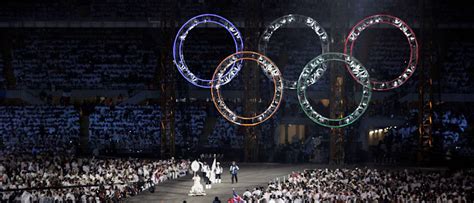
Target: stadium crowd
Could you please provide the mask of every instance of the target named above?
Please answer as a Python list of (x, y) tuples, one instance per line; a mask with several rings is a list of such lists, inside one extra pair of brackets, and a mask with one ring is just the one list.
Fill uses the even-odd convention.
[[(432, 151), (448, 159), (453, 155), (457, 155), (466, 157), (470, 157), (474, 156), (474, 150), (471, 145), (474, 140), (467, 131), (469, 123), (472, 119), (472, 115), (465, 115), (464, 112), (470, 112), (470, 110), (463, 110), (455, 107), (449, 104), (444, 104), (436, 106), (433, 112), (433, 124), (432, 128), (433, 144)], [(402, 125), (390, 128), (381, 141), (372, 150), (376, 162), (387, 162), (391, 163), (398, 162), (416, 151), (419, 137), (418, 126), (418, 109), (410, 109), (408, 114), (404, 119), (406, 122)]]
[(207, 118), (206, 106), (200, 103), (197, 102), (193, 103), (185, 103), (183, 107), (179, 108), (179, 110), (175, 111), (175, 116), (176, 142), (178, 145), (192, 149), (196, 149), (198, 146), (199, 138), (203, 133), (205, 122)]
[[(0, 189), (5, 190), (0, 193), (0, 201), (5, 202), (71, 202), (116, 201), (136, 194), (166, 180), (180, 177), (187, 174), (189, 161), (185, 160), (159, 160), (111, 158), (76, 157), (79, 133), (79, 112), (72, 106), (0, 106), (0, 131), (1, 135), (0, 144)], [(102, 122), (108, 122), (110, 126), (104, 124), (105, 128), (114, 126), (119, 121), (126, 121), (130, 118), (136, 120), (143, 111), (149, 112), (145, 116), (160, 116), (159, 111), (154, 113), (151, 109), (156, 109), (151, 105), (146, 107), (130, 106), (113, 108), (126, 109), (128, 113), (116, 114), (107, 111), (109, 107), (97, 106), (98, 112), (104, 116)], [(120, 141), (133, 145), (137, 144), (136, 149), (144, 149), (146, 145), (140, 145), (136, 136), (120, 134), (109, 129), (104, 131), (116, 136), (122, 135)], [(101, 145), (93, 145), (92, 148), (106, 147), (102, 140)], [(127, 130), (118, 124), (117, 129)], [(124, 117), (117, 116), (122, 114), (132, 115)], [(135, 124), (143, 121), (139, 120), (131, 123)], [(141, 141), (151, 141), (148, 138)], [(147, 121), (154, 120), (147, 117)]]
[(48, 153), (44, 153), (33, 156), (29, 155), (7, 154), (2, 154), (0, 169), (0, 188), (3, 190), (12, 190), (0, 193), (0, 201), (5, 202), (109, 202), (113, 201), (117, 202), (122, 199), (128, 197), (133, 196), (144, 190), (150, 189), (153, 190), (154, 185), (170, 179), (181, 177), (188, 173), (189, 164), (189, 160), (175, 160), (174, 158), (167, 160), (126, 159), (110, 158), (101, 159), (76, 157), (72, 154), (52, 155)]
[(474, 63), (473, 57), (474, 55), (474, 42), (464, 39), (466, 36), (461, 36), (448, 45), (447, 46), (446, 56), (444, 59), (442, 66), (442, 71), (444, 75), (442, 78), (443, 87), (443, 91), (447, 92), (466, 93), (472, 92), (473, 87), (473, 80), (474, 72), (472, 71)]
[[(164, 28), (158, 24), (164, 16), (177, 16), (181, 22), (205, 9), (222, 15), (239, 25), (246, 24), (248, 8), (239, 1), (176, 0), (176, 11), (164, 2), (151, 0), (122, 0), (117, 2), (65, 0), (61, 1), (5, 2), (0, 8), (0, 21), (6, 22), (0, 45), (0, 89), (10, 90), (1, 92), (2, 102), (9, 103), (11, 99), (10, 93), (18, 90), (23, 94), (30, 94), (30, 90), (39, 92), (39, 98), (51, 104), (56, 90), (63, 90), (60, 106), (0, 106), (0, 188), (7, 191), (0, 193), (0, 200), (4, 202), (37, 202), (119, 201), (164, 181), (185, 175), (188, 171), (189, 160), (162, 160), (80, 157), (76, 156), (81, 130), (87, 131), (90, 150), (120, 150), (136, 153), (155, 150), (160, 144), (162, 112), (159, 105), (92, 105), (93, 113), (84, 117), (91, 122), (87, 127), (78, 122), (83, 113), (70, 105), (72, 90), (107, 89), (135, 91), (158, 89), (156, 79), (160, 63), (161, 32), (142, 27), (153, 25)], [(439, 171), (355, 169), (319, 169), (290, 174), (284, 181), (273, 181), (265, 188), (256, 188), (243, 194), (246, 199), (265, 199), (269, 202), (339, 201), (468, 202), (473, 200), (473, 171), (444, 172)], [(437, 77), (433, 85), (440, 94), (473, 93), (473, 68), (474, 44), (471, 30), (463, 28), (463, 32), (449, 29), (452, 23), (464, 23), (472, 10), (458, 2), (452, 5), (446, 2), (436, 5), (438, 34), (448, 39), (440, 44), (439, 53), (433, 53)], [(203, 105), (193, 103), (175, 110), (176, 145), (185, 148), (196, 148), (206, 128), (212, 129), (205, 147), (216, 149), (243, 149), (244, 137), (240, 128), (219, 116), (214, 123)], [(474, 138), (466, 136), (473, 119), (468, 111), (448, 109), (435, 109), (433, 116), (433, 149), (447, 154), (457, 153), (469, 157), (474, 157)], [(223, 29), (211, 28), (194, 30), (185, 50), (188, 65), (200, 76), (209, 76), (221, 57), (233, 52), (232, 42)], [(398, 75), (398, 66), (405, 66), (408, 46), (398, 46), (397, 35), (387, 34), (387, 29), (372, 29), (376, 35), (358, 53), (374, 78)], [(281, 69), (286, 79), (296, 80), (304, 64), (320, 53), (319, 44), (306, 41), (285, 32), (272, 38), (268, 54)], [(412, 156), (418, 139), (418, 112), (412, 109), (407, 115), (405, 124), (392, 129), (379, 144), (374, 152), (378, 160), (398, 161), (401, 155)], [(286, 11), (282, 8), (313, 17), (320, 22), (329, 23), (331, 1), (313, 0), (262, 0), (260, 6), (267, 9), (261, 20), (265, 25)], [(273, 139), (279, 123), (263, 123), (260, 143), (269, 144), (263, 147), (267, 152), (272, 151), (273, 161), (284, 160), (290, 162), (304, 161), (313, 153), (314, 147), (306, 141), (298, 140), (277, 146), (272, 142), (265, 143), (267, 137)], [(411, 25), (420, 19), (416, 1), (383, 0), (380, 4), (373, 4), (372, 0), (362, 0), (358, 3), (350, 3), (350, 8), (355, 12), (347, 18), (362, 19), (366, 14), (398, 10), (395, 14)], [(369, 116), (374, 114), (388, 116), (396, 114), (399, 109), (396, 103), (405, 95), (399, 93), (416, 92), (418, 77), (413, 77), (392, 96), (370, 107)], [(286, 118), (305, 117), (297, 101), (285, 98), (281, 110)], [(176, 81), (186, 91), (176, 88), (177, 93), (200, 89), (189, 84), (178, 75)], [(330, 88), (330, 78), (327, 74), (315, 85), (319, 91)], [(243, 80), (240, 75), (224, 88), (243, 90)], [(321, 102), (315, 108), (320, 112), (329, 112), (329, 108)], [(291, 29), (300, 35), (308, 30)], [(85, 23), (89, 23), (83, 28), (71, 28)], [(209, 128), (206, 123), (216, 124)], [(261, 81), (270, 81), (262, 76)], [(394, 105), (386, 104), (394, 100)], [(207, 6), (211, 2), (216, 6)]]
[[(20, 31), (11, 39), (14, 45), (11, 51), (11, 63), (16, 81), (16, 88), (47, 89), (55, 90), (62, 89), (155, 89), (153, 82), (153, 75), (158, 65), (156, 58), (159, 53), (148, 43), (154, 40), (151, 34), (141, 28), (133, 31), (120, 29), (99, 30), (95, 29), (74, 29), (70, 30), (56, 29), (31, 29), (26, 31)], [(379, 80), (392, 79), (401, 73), (399, 67), (405, 67), (409, 54), (408, 44), (401, 46), (393, 46), (405, 41), (404, 36), (397, 30), (371, 30), (368, 35), (373, 42), (369, 43), (358, 42), (354, 49), (354, 53), (365, 65), (373, 77)], [(451, 41), (439, 55), (434, 54), (440, 62), (440, 70), (443, 76), (438, 80), (443, 84), (442, 91), (449, 93), (472, 93), (472, 56), (474, 43), (464, 35), (472, 35), (472, 32), (468, 32), (459, 38)], [(199, 40), (190, 39), (185, 50), (188, 65), (194, 73), (202, 77), (211, 77), (213, 68), (224, 57), (231, 53), (233, 49), (230, 37), (222, 30), (197, 30), (191, 37), (199, 38)], [(321, 52), (318, 40), (310, 39), (310, 45), (292, 39), (302, 37), (294, 33), (312, 34), (309, 29), (292, 31), (285, 35), (275, 35), (269, 43), (268, 54), (280, 68), (285, 77), (292, 80), (297, 80), (302, 67), (310, 60)], [(415, 92), (418, 77), (413, 77), (400, 90), (406, 92)], [(225, 87), (228, 89), (242, 89), (243, 77), (237, 77)], [(328, 89), (330, 77), (322, 77), (317, 86), (317, 90)], [(1, 74), (0, 83), (5, 83), (5, 75)], [(0, 70), (5, 61), (0, 57)], [(447, 32), (447, 36), (452, 38), (454, 34)], [(361, 37), (361, 42), (369, 38)], [(199, 89), (191, 85), (189, 89)], [(364, 50), (371, 50), (365, 54)]]
[(0, 149), (4, 151), (20, 153), (37, 153), (43, 151), (48, 151), (54, 148), (58, 148), (69, 149), (74, 146), (79, 136), (79, 114), (73, 106), (0, 106)]
[(223, 118), (217, 118), (216, 125), (211, 135), (209, 136), (208, 141), (209, 146), (213, 148), (227, 147), (232, 148), (238, 148), (242, 147), (243, 142), (243, 138), (242, 136), (238, 136), (237, 131), (237, 126), (233, 125)]
[(61, 89), (118, 89), (137, 88), (141, 89), (150, 88), (153, 71), (157, 63), (154, 52), (147, 44), (144, 30), (122, 30), (118, 29), (102, 30), (86, 29), (74, 30), (54, 29), (35, 29), (24, 31), (30, 33), (25, 35), (19, 31), (18, 36), (25, 36), (15, 38), (15, 47), (12, 51), (12, 64), (17, 82), (17, 88), (46, 89), (54, 90)]
[(247, 190), (241, 197), (249, 202), (255, 202), (263, 199), (270, 203), (285, 202), (387, 202), (469, 202), (473, 200), (474, 174), (473, 170), (452, 172), (444, 171), (431, 171), (411, 169), (398, 170), (388, 169), (369, 169), (365, 168), (343, 169), (327, 169), (322, 169), (306, 170), (301, 173), (294, 172), (288, 175), (287, 177), (270, 182), (267, 187), (254, 188), (253, 191)]
[(130, 152), (141, 150), (148, 150), (160, 144), (160, 131), (161, 111), (158, 105), (140, 106), (134, 105), (119, 106), (96, 106), (95, 111), (90, 117), (90, 141), (92, 148), (101, 150), (106, 149), (115, 149)]
[[(100, 150), (107, 150), (112, 149), (124, 152), (142, 152), (155, 149), (160, 143), (160, 129), (162, 112), (158, 105), (113, 105), (109, 106), (105, 105), (100, 105), (95, 107), (95, 111), (90, 116), (90, 140), (92, 148), (97, 148)], [(180, 146), (187, 145), (187, 147), (196, 148), (199, 137), (203, 131), (206, 115), (205, 106), (188, 103), (186, 107), (181, 108), (175, 112), (175, 116), (176, 138), (175, 143)]]

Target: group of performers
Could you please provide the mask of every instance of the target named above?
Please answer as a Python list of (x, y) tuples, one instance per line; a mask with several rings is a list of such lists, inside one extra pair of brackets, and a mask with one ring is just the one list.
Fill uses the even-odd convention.
[(213, 183), (221, 183), (221, 175), (223, 170), (219, 162), (216, 162), (215, 159), (213, 163), (210, 167), (206, 162), (202, 162), (200, 163), (201, 167), (200, 171), (202, 175), (200, 175), (204, 178), (205, 186), (206, 189), (211, 189)]
[[(205, 189), (212, 189), (212, 184), (217, 183), (222, 183), (222, 178), (223, 168), (217, 160), (217, 156), (215, 155), (207, 155), (201, 156), (198, 160), (192, 161), (191, 168), (194, 172), (194, 178), (193, 176), (194, 183), (189, 194), (193, 196), (196, 195), (205, 195), (204, 188), (200, 181), (202, 176), (204, 180), (205, 185)], [(232, 176), (232, 183), (238, 182), (237, 175), (239, 168), (234, 161), (230, 167), (229, 171)]]

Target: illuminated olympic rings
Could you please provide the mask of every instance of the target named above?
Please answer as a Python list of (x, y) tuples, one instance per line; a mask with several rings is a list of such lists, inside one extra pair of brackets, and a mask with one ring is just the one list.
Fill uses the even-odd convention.
[[(371, 95), (371, 85), (369, 81), (369, 74), (362, 64), (356, 59), (348, 55), (340, 53), (333, 53), (329, 52), (329, 53), (322, 54), (311, 60), (304, 68), (300, 76), (297, 85), (297, 96), (302, 109), (309, 118), (320, 125), (333, 128), (347, 126), (355, 121), (364, 113), (368, 106)], [(323, 75), (327, 66), (322, 65), (329, 61), (338, 61), (346, 63), (349, 68), (349, 72), (354, 75), (363, 86), (361, 101), (355, 111), (343, 118), (335, 119), (326, 118), (315, 111), (307, 99), (306, 90), (309, 86), (317, 82)]]
[[(409, 44), (410, 52), (410, 56), (409, 61), (402, 74), (401, 74), (396, 78), (392, 80), (388, 81), (380, 81), (370, 80), (373, 86), (373, 90), (379, 91), (383, 91), (393, 89), (398, 87), (405, 83), (412, 75), (415, 71), (418, 60), (418, 44), (414, 33), (412, 29), (404, 22), (400, 19), (396, 17), (388, 15), (374, 15), (366, 18), (362, 20), (354, 26), (348, 35), (345, 42), (345, 46), (344, 53), (352, 55), (354, 44), (356, 40), (363, 30), (373, 25), (380, 24), (386, 24), (394, 26), (403, 32), (406, 37)], [(360, 82), (351, 72), (351, 75), (354, 79), (360, 83)]]
[[(269, 42), (271, 37), (275, 31), (282, 27), (292, 23), (296, 23), (301, 24), (307, 26), (313, 30), (320, 39), (322, 54), (329, 52), (329, 42), (328, 35), (322, 26), (318, 22), (311, 18), (306, 16), (290, 14), (291, 15), (286, 15), (279, 18), (270, 23), (265, 30), (261, 36), (259, 42), (259, 47), (258, 45), (259, 52), (265, 55), (266, 53), (267, 46)], [(284, 83), (284, 87), (288, 89), (296, 89), (297, 81), (287, 80), (283, 79)]]
[[(236, 124), (244, 126), (254, 126), (259, 124), (270, 118), (277, 110), (281, 101), (283, 93), (283, 83), (280, 71), (276, 65), (269, 59), (265, 56), (255, 52), (247, 51), (235, 53), (225, 58), (218, 66), (213, 74), (211, 86), (211, 94), (212, 100), (220, 113), (229, 121)], [(226, 80), (224, 76), (231, 65), (243, 60), (249, 60), (257, 62), (259, 67), (265, 72), (265, 74), (270, 76), (274, 84), (274, 95), (272, 101), (267, 109), (262, 113), (256, 116), (250, 117), (244, 117), (236, 115), (233, 111), (228, 108), (225, 103), (220, 92), (220, 87), (224, 84)]]
[[(368, 106), (372, 90), (388, 90), (398, 87), (407, 81), (416, 69), (418, 58), (418, 45), (413, 31), (401, 20), (395, 17), (387, 15), (376, 15), (368, 17), (356, 24), (346, 38), (344, 53), (335, 53), (329, 52), (329, 37), (321, 26), (311, 18), (299, 15), (287, 15), (279, 18), (271, 23), (260, 38), (259, 49), (262, 54), (249, 51), (243, 51), (243, 42), (242, 37), (236, 27), (224, 18), (213, 14), (204, 14), (195, 17), (186, 22), (178, 32), (174, 42), (173, 51), (174, 63), (186, 80), (197, 86), (211, 89), (211, 95), (213, 102), (218, 110), (227, 120), (238, 125), (247, 126), (255, 126), (267, 120), (278, 110), (282, 97), (284, 88), (291, 89), (297, 89), (297, 95), (302, 109), (311, 120), (320, 125), (332, 128), (344, 127), (354, 122), (363, 115)], [(383, 82), (370, 80), (369, 73), (361, 63), (351, 55), (355, 40), (366, 27), (380, 23), (393, 25), (402, 31), (406, 36), (410, 46), (410, 60), (403, 73), (394, 80)], [(355, 111), (343, 118), (335, 119), (326, 118), (315, 111), (308, 101), (306, 93), (307, 88), (317, 82), (327, 69), (326, 63), (330, 61), (338, 61), (346, 63), (347, 69), (355, 80), (363, 86), (361, 100)], [(274, 31), (285, 25), (293, 22), (302, 23), (315, 31), (321, 41), (322, 54), (314, 58), (305, 65), (297, 81), (284, 80), (278, 67), (264, 55), (268, 43)], [(211, 80), (200, 79), (193, 74), (186, 65), (182, 51), (182, 46), (188, 32), (199, 24), (208, 22), (219, 25), (227, 29), (234, 39), (236, 52), (225, 58), (217, 67)], [(239, 71), (244, 60), (256, 61), (267, 76), (274, 81), (274, 95), (270, 106), (261, 114), (251, 117), (239, 116), (227, 107), (220, 92), (222, 86), (231, 81)]]
[[(179, 30), (175, 38), (173, 46), (173, 56), (174, 62), (178, 70), (184, 78), (194, 85), (204, 88), (210, 88), (211, 80), (202, 79), (198, 77), (190, 71), (184, 59), (183, 52), (183, 45), (188, 34), (190, 30), (191, 30), (200, 24), (208, 23), (212, 23), (225, 28), (231, 35), (233, 39), (235, 46), (235, 52), (243, 51), (243, 40), (241, 35), (238, 29), (231, 22), (224, 18), (220, 16), (213, 14), (203, 14), (194, 17), (187, 21)], [(240, 69), (242, 63), (238, 63), (233, 65), (226, 74), (228, 80), (223, 82), (224, 84), (228, 83), (233, 78), (234, 78)]]

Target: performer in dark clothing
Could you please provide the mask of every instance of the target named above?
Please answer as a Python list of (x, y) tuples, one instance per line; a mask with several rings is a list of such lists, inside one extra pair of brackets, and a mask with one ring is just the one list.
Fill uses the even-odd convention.
[(205, 162), (202, 169), (202, 171), (204, 180), (206, 189), (211, 189), (211, 181), (210, 179), (211, 171), (209, 167)]
[(237, 166), (235, 161), (233, 161), (231, 166), (230, 167), (230, 174), (232, 175), (231, 180), (233, 185), (234, 181), (235, 178), (235, 182), (238, 183), (238, 179), (237, 175), (239, 170), (239, 167)]

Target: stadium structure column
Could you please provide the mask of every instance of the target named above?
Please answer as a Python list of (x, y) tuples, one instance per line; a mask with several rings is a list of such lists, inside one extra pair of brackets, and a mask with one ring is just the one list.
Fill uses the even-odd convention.
[[(344, 114), (346, 107), (344, 89), (346, 74), (346, 69), (339, 67), (342, 64), (334, 63), (330, 63), (330, 84), (331, 91), (330, 98), (330, 118), (341, 118), (345, 116)], [(339, 1), (331, 1), (331, 26), (330, 35), (332, 38), (331, 51), (336, 52), (341, 52), (344, 48), (345, 33), (347, 33), (348, 27), (347, 23), (349, 19), (347, 15), (348, 8), (348, 4), (347, 0), (343, 0)], [(331, 129), (330, 138), (330, 163), (335, 164), (344, 164), (344, 141), (345, 131), (341, 128)]]
[(159, 44), (158, 59), (158, 67), (157, 74), (159, 91), (160, 95), (159, 97), (161, 112), (160, 131), (160, 152), (161, 158), (167, 158), (175, 156), (175, 108), (176, 101), (175, 90), (175, 68), (173, 68), (171, 53), (173, 38), (176, 32), (176, 13), (172, 12), (177, 8), (171, 5), (176, 5), (176, 1), (164, 1), (170, 9), (170, 13), (164, 12), (161, 18), (160, 25), (159, 39), (157, 40)]
[[(244, 41), (245, 45), (244, 46), (246, 50), (257, 50), (257, 46), (259, 37), (259, 29), (262, 24), (261, 1), (246, 0), (245, 3), (247, 6), (245, 17), (245, 25), (244, 36), (246, 37)], [(258, 67), (244, 67), (242, 70), (244, 81), (244, 112), (250, 112), (258, 114), (259, 108), (258, 102), (260, 98), (260, 77), (262, 73)], [(259, 145), (258, 141), (261, 136), (261, 127), (257, 125), (258, 126), (246, 127), (240, 127), (244, 137), (244, 161), (257, 161), (259, 156)], [(245, 66), (257, 66), (257, 63), (245, 63)]]
[(435, 24), (433, 13), (433, 3), (427, 0), (422, 0), (419, 7), (421, 11), (420, 34), (421, 43), (420, 64), (418, 68), (419, 80), (418, 88), (419, 96), (418, 104), (419, 108), (419, 116), (418, 121), (419, 129), (419, 139), (418, 162), (424, 162), (428, 161), (432, 145), (432, 132), (433, 100), (433, 75), (435, 72), (435, 63), (434, 63), (436, 55), (434, 44), (434, 31), (433, 31)]

